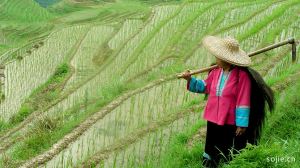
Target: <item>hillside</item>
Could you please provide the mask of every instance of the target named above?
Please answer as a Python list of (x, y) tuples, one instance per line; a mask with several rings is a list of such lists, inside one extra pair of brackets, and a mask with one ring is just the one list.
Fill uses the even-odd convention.
[(35, 1), (29, 0), (24, 0), (20, 1), (16, 0), (2, 0), (0, 5), (1, 9), (0, 13), (1, 15), (1, 21), (6, 20), (10, 20), (10, 21), (14, 20), (26, 22), (40, 21), (45, 20), (51, 18), (51, 14), (45, 9), (39, 6)]
[[(2, 90), (2, 98), (0, 104), (0, 167), (71, 167), (199, 167), (202, 157), (205, 122), (202, 118), (202, 113), (205, 103), (204, 96), (187, 92), (186, 81), (177, 79), (174, 75), (187, 69), (197, 69), (208, 66), (215, 60), (199, 43), (205, 35), (232, 36), (239, 40), (241, 48), (248, 52), (294, 37), (296, 41), (300, 39), (300, 4), (298, 0), (220, 1), (145, 1), (126, 0), (106, 1), (82, 1), (64, 0), (54, 3), (50, 1), (42, 5), (32, 0), (5, 0), (0, 2), (0, 63), (5, 66)], [(261, 146), (246, 151), (225, 167), (288, 167), (297, 167), (299, 160), (289, 164), (266, 163), (265, 158), (269, 156), (300, 156), (298, 140), (300, 131), (297, 123), (299, 107), (299, 57), (293, 64), (291, 60), (291, 46), (287, 45), (252, 57), (253, 64), (251, 67), (258, 71), (275, 91), (278, 102), (274, 114), (269, 116), (265, 127)], [(197, 78), (205, 78), (207, 74), (202, 73)], [(299, 44), (297, 50), (297, 58), (300, 54)]]

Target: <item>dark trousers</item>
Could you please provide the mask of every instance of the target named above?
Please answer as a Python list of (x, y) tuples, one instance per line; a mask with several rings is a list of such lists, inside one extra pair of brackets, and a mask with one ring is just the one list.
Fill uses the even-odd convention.
[[(234, 125), (218, 125), (214, 123), (208, 121), (207, 124), (206, 142), (205, 147), (205, 153), (206, 153), (210, 156), (211, 160), (209, 161), (210, 163), (208, 167), (218, 167), (219, 163), (221, 162), (225, 163), (229, 162), (232, 158), (231, 157), (231, 151), (235, 154), (246, 146), (247, 139), (246, 138), (246, 134), (245, 134), (238, 136), (235, 135), (236, 129), (237, 127)], [(202, 158), (205, 159), (207, 158)]]

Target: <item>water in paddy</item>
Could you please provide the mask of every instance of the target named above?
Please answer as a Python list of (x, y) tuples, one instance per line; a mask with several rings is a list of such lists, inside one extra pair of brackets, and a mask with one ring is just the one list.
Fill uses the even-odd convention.
[(44, 7), (45, 8), (46, 8), (51, 5), (61, 0), (35, 0), (36, 2), (40, 4), (40, 6)]

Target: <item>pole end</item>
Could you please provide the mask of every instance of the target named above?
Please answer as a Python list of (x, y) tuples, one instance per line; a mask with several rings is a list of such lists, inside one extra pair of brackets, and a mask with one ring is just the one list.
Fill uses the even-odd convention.
[(292, 42), (292, 62), (294, 63), (296, 60), (296, 45), (297, 45), (295, 41), (294, 42), (293, 44)]
[(288, 37), (288, 43), (293, 44), (295, 43), (295, 41), (294, 37), (290, 37), (289, 39)]

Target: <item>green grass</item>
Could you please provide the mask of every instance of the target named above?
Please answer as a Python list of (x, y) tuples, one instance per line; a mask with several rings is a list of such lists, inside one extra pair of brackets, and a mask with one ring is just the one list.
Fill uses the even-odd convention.
[(181, 5), (172, 15), (166, 18), (160, 22), (159, 23), (151, 32), (147, 34), (147, 35), (140, 43), (137, 48), (127, 62), (122, 65), (122, 70), (120, 71), (120, 75), (121, 74), (125, 73), (129, 66), (135, 62), (135, 61), (142, 52), (148, 45), (155, 35), (158, 34), (162, 27), (164, 27), (169, 21), (173, 19), (178, 15), (180, 14), (180, 13), (183, 9), (184, 5)]
[(56, 17), (45, 9), (40, 6), (35, 1), (31, 0), (2, 0), (0, 3), (0, 32), (2, 32), (5, 38), (9, 40), (4, 44), (0, 44), (0, 55), (8, 50), (22, 47), (27, 44), (32, 40), (42, 35), (45, 35), (53, 29), (53, 25), (48, 21)]
[(269, 23), (271, 22), (278, 17), (279, 17), (284, 14), (285, 11), (290, 7), (298, 3), (298, 1), (294, 0), (292, 0), (279, 7), (267, 17), (266, 17), (261, 21), (257, 24), (255, 25), (247, 31), (241, 35), (237, 36), (237, 39), (240, 41), (242, 41), (252, 35), (255, 34)]
[[(299, 71), (300, 65), (299, 63), (295, 63), (292, 67), (291, 65), (290, 67), (285, 69), (280, 75), (281, 76), (275, 77), (271, 78), (273, 77), (267, 79), (267, 83), (272, 86), (272, 85), (276, 85), (274, 84), (279, 83), (285, 79), (291, 74), (295, 73)], [(289, 55), (291, 54), (287, 55), (287, 56), (291, 56)]]
[(0, 122), (0, 132), (3, 132), (8, 129), (21, 122), (33, 112), (43, 108), (48, 105), (53, 101), (58, 98), (63, 87), (65, 82), (71, 74), (69, 65), (67, 63), (63, 63), (63, 64), (59, 66), (53, 75), (46, 83), (42, 85), (32, 92), (32, 93), (22, 105), (19, 111), (14, 115), (10, 118), (8, 122), (3, 122), (5, 121)]
[(21, 0), (23, 1), (15, 0), (7, 0), (9, 1), (4, 1), (0, 2), (0, 12), (0, 16), (1, 20), (7, 20), (11, 21), (14, 20), (18, 22), (25, 22), (23, 23), (30, 22), (38, 22), (47, 20), (51, 18), (52, 18), (52, 16), (47, 10), (43, 8), (33, 1), (31, 0)]
[(125, 13), (137, 13), (146, 14), (150, 12), (151, 11), (150, 6), (146, 4), (139, 1), (129, 0), (124, 0), (114, 3), (109, 3), (104, 5), (100, 5), (94, 8), (90, 8), (90, 7), (71, 4), (63, 1), (62, 2), (52, 6), (49, 10), (50, 11), (55, 15), (62, 16), (57, 19), (59, 20), (63, 19), (65, 21), (63, 22), (72, 23), (81, 23), (95, 21), (99, 22), (106, 18), (107, 17), (111, 17), (111, 19), (116, 19), (115, 15), (116, 16), (121, 15)]
[[(21, 164), (22, 162), (35, 156), (43, 152), (48, 150), (55, 143), (73, 130), (90, 116), (109, 103), (115, 99), (123, 93), (127, 91), (136, 89), (146, 85), (148, 83), (154, 79), (157, 79), (159, 74), (153, 74), (152, 78), (148, 78), (148, 80), (145, 80), (138, 83), (129, 83), (121, 82), (117, 79), (113, 79), (110, 84), (99, 89), (97, 92), (101, 92), (102, 98), (94, 100), (86, 100), (70, 109), (60, 114), (63, 116), (58, 116), (54, 119), (50, 117), (50, 120), (54, 120), (58, 123), (56, 127), (50, 131), (49, 129), (40, 129), (40, 123), (32, 129), (35, 131), (30, 131), (28, 136), (15, 146), (11, 152), (7, 155), (6, 162), (9, 164), (17, 166)], [(24, 115), (26, 115), (32, 112), (30, 108), (23, 105), (24, 111), (25, 109), (25, 114), (18, 114), (19, 118), (16, 122), (20, 122), (24, 119)], [(188, 108), (196, 103), (195, 101), (192, 101), (186, 104), (184, 108)], [(44, 90), (49, 85), (45, 85), (36, 91), (37, 94), (41, 93), (40, 91)], [(59, 72), (64, 72), (64, 68), (60, 68)], [(7, 128), (4, 122), (3, 127)], [(10, 124), (11, 127), (15, 124)], [(56, 81), (55, 79), (50, 81)], [(31, 107), (33, 105), (28, 105)], [(57, 78), (59, 78), (59, 74)]]
[[(153, 5), (172, 4), (181, 4), (179, 0), (162, 2), (158, 1), (137, 1), (123, 0), (116, 3), (97, 3), (94, 9), (87, 5), (76, 5), (63, 1), (51, 7), (47, 10), (26, 0), (22, 1), (13, 0), (0, 6), (0, 23), (4, 23), (0, 27), (6, 38), (10, 39), (9, 43), (0, 45), (0, 53), (28, 43), (28, 39), (32, 39), (48, 32), (51, 32), (54, 27), (58, 28), (71, 24), (102, 24), (125, 19), (125, 14), (132, 13), (144, 14), (142, 18), (145, 22), (149, 16)], [(93, 114), (125, 92), (131, 90), (139, 88), (156, 79), (185, 70), (186, 66), (179, 60), (173, 64), (155, 71), (149, 71), (148, 75), (143, 75), (132, 83), (119, 82), (118, 77), (113, 77), (110, 84), (103, 86), (94, 92), (101, 93), (100, 99), (90, 99), (86, 97), (82, 102), (75, 105), (70, 109), (61, 112), (60, 116), (46, 116), (36, 121), (22, 140), (17, 142), (0, 162), (0, 166), (4, 167), (8, 166), (13, 167), (19, 166), (22, 162), (48, 150), (54, 144), (61, 139)], [(299, 84), (285, 91), (285, 100), (278, 105), (274, 116), (270, 116), (272, 121), (267, 125), (261, 146), (251, 147), (236, 158), (228, 167), (240, 167), (244, 165), (248, 167), (266, 166), (274, 166), (274, 163), (266, 162), (266, 156), (294, 156), (299, 159), (299, 151), (294, 151), (300, 147), (297, 141), (300, 137), (298, 125), (294, 123), (298, 120), (299, 102)], [(35, 90), (31, 94), (22, 105), (18, 113), (7, 122), (0, 120), (0, 132), (4, 132), (18, 124), (28, 117), (32, 112), (43, 109), (60, 98), (65, 83), (73, 72), (69, 64), (70, 60), (66, 60), (56, 71), (48, 81)], [(191, 149), (186, 146), (188, 141), (205, 122), (201, 120), (195, 125), (191, 126), (183, 132), (174, 136), (165, 153), (161, 157), (160, 167), (199, 167), (201, 162), (203, 148), (203, 144), (197, 142)], [(280, 17), (288, 8), (297, 2), (292, 0), (279, 7), (271, 15), (241, 34), (238, 38), (244, 40), (255, 34), (274, 20)], [(129, 60), (121, 66), (120, 72), (124, 72), (142, 52), (153, 38), (172, 17), (170, 17), (159, 23), (141, 42)], [(198, 13), (192, 14), (177, 31), (169, 42), (167, 46), (185, 45), (181, 41), (190, 28), (195, 19), (206, 9), (199, 9)], [(280, 76), (268, 78), (267, 82), (271, 85), (278, 83), (299, 70), (299, 63), (285, 70)], [(290, 21), (282, 21), (283, 25), (269, 32), (263, 43), (270, 43), (281, 32), (282, 28), (289, 25)], [(227, 11), (226, 9), (219, 12), (213, 23), (205, 33), (213, 32), (219, 26)], [(201, 38), (203, 34), (199, 34), (196, 39), (185, 46), (180, 53), (185, 53), (184, 58), (193, 53), (192, 49)], [(107, 57), (115, 52), (109, 50), (107, 53), (103, 52), (104, 58), (93, 60), (100, 65)], [(144, 167), (155, 167), (156, 162), (149, 157)], [(278, 163), (283, 167), (296, 167), (299, 162), (288, 164)], [(185, 106), (191, 107), (199, 102), (194, 100)], [(166, 47), (162, 55), (168, 55), (171, 51)], [(29, 4), (28, 10), (24, 10), (25, 2)], [(105, 51), (108, 47), (104, 46), (100, 49)], [(173, 16), (176, 17), (180, 10)], [(25, 11), (32, 10), (32, 12)]]
[[(138, 88), (146, 84), (146, 82), (137, 84), (120, 83), (117, 79), (111, 81), (110, 85), (107, 86), (100, 89), (98, 92), (102, 92), (102, 98), (97, 100), (89, 100), (82, 102), (86, 104), (76, 104), (73, 108), (63, 112), (63, 117), (51, 118), (50, 116), (50, 120), (54, 120), (58, 124), (52, 129), (40, 129), (39, 124), (32, 129), (35, 131), (30, 131), (30, 136), (25, 137), (25, 139), (13, 149), (13, 151), (8, 154), (6, 162), (12, 165), (18, 165), (25, 160), (33, 157), (40, 153), (45, 151), (51, 147), (55, 143), (60, 139), (73, 130), (82, 122), (94, 113), (97, 112), (103, 107), (113, 100), (126, 91), (136, 88)], [(83, 111), (80, 110), (82, 106), (85, 106)], [(3, 124), (3, 128), (7, 125)], [(59, 124), (63, 122), (65, 124)], [(91, 103), (86, 101), (91, 101)], [(19, 118), (23, 119), (22, 117)]]
[[(297, 168), (300, 163), (298, 158), (300, 157), (300, 146), (299, 142), (300, 136), (299, 119), (300, 103), (299, 94), (300, 84), (298, 79), (295, 85), (286, 90), (278, 105), (276, 107), (275, 113), (267, 119), (267, 124), (261, 142), (259, 146), (250, 147), (244, 151), (233, 160), (226, 168), (233, 168), (240, 167), (240, 165), (244, 165), (246, 167), (276, 167)], [(282, 161), (279, 160), (283, 157)]]
[[(171, 141), (166, 148), (167, 149), (165, 153), (161, 154), (161, 158), (159, 165), (159, 167), (170, 168), (179, 167), (177, 168), (184, 167), (200, 167), (201, 163), (203, 147), (204, 147), (203, 144), (198, 141), (197, 142), (199, 143), (194, 144), (192, 148), (189, 148), (187, 145), (188, 140), (197, 132), (199, 128), (203, 127), (205, 124), (204, 120), (199, 120), (196, 124), (191, 126), (183, 131), (183, 132), (172, 135), (171, 140)], [(140, 167), (150, 168), (155, 167), (156, 163), (156, 160), (151, 160), (151, 157), (147, 159), (145, 165), (140, 165)], [(154, 158), (155, 158), (155, 156), (151, 156)]]

